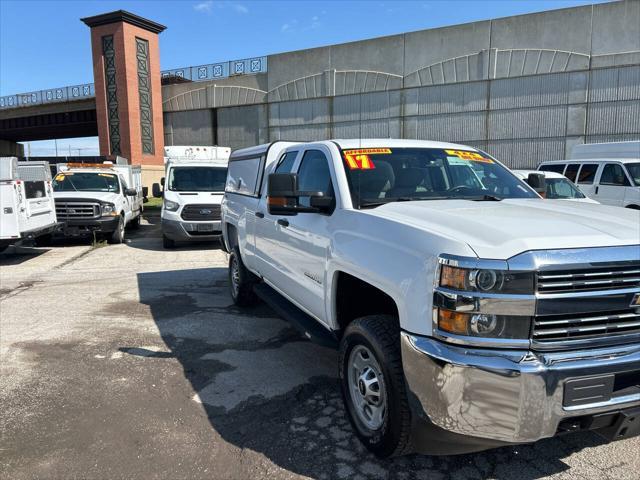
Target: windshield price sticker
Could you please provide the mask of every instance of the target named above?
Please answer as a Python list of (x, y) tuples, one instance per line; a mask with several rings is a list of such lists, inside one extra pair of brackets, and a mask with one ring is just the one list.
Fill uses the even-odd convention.
[(457, 150), (445, 150), (447, 155), (455, 156), (463, 160), (480, 162), (487, 163), (495, 163), (491, 159), (483, 157), (482, 155), (476, 152)]
[(375, 169), (375, 165), (370, 156), (376, 154), (392, 154), (391, 150), (388, 148), (367, 148), (363, 149), (345, 150), (344, 153), (346, 162), (351, 170), (366, 170)]

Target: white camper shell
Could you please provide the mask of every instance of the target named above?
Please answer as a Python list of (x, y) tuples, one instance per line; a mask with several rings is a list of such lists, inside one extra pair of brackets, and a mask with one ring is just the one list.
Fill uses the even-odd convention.
[(51, 233), (57, 227), (57, 221), (52, 189), (50, 168), (48, 162), (19, 162), (16, 157), (0, 157), (0, 252), (8, 246), (21, 240), (38, 238)]
[(231, 152), (229, 147), (209, 146), (165, 147), (165, 175), (161, 219), (164, 248), (174, 248), (177, 241), (218, 241), (221, 235), (220, 218), (220, 205), (223, 197), (229, 157)]

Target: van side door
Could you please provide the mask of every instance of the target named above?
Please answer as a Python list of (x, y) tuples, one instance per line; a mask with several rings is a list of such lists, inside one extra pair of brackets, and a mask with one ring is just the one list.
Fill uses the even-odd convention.
[(625, 187), (632, 186), (621, 164), (616, 162), (611, 162), (605, 164), (601, 171), (598, 183), (595, 190), (596, 192), (593, 198), (604, 204), (615, 206), (624, 206)]
[(598, 171), (602, 165), (595, 163), (583, 163), (577, 175), (576, 184), (581, 191), (589, 198), (595, 198), (596, 183), (595, 182)]

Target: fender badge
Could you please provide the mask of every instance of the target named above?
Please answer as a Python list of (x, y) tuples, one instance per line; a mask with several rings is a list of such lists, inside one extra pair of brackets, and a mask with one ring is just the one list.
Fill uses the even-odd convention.
[(629, 308), (635, 308), (640, 307), (640, 293), (635, 293), (635, 294), (629, 306), (631, 307)]

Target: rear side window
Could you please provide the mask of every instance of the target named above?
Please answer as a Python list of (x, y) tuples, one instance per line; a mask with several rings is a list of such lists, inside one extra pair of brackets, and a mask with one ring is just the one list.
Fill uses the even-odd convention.
[(578, 171), (581, 165), (577, 164), (569, 164), (564, 174), (568, 179), (575, 183)]
[(567, 164), (546, 164), (548, 165), (543, 165), (539, 167), (539, 171), (545, 171), (554, 172), (562, 174), (566, 165)]
[(44, 181), (24, 181), (26, 197), (28, 199), (41, 198), (46, 196), (45, 184)]
[(593, 184), (598, 167), (598, 164), (583, 164), (580, 170), (577, 181), (578, 184)]
[(623, 169), (621, 165), (617, 164), (606, 164), (603, 170), (600, 180), (601, 185), (629, 186), (630, 186), (627, 180)]
[(228, 167), (228, 172), (225, 190), (227, 192), (251, 196), (259, 196), (261, 174), (264, 167), (264, 156), (251, 157), (236, 159), (230, 159)]
[(275, 173), (291, 173), (298, 151), (295, 152), (288, 152), (283, 155), (280, 160), (275, 170)]

